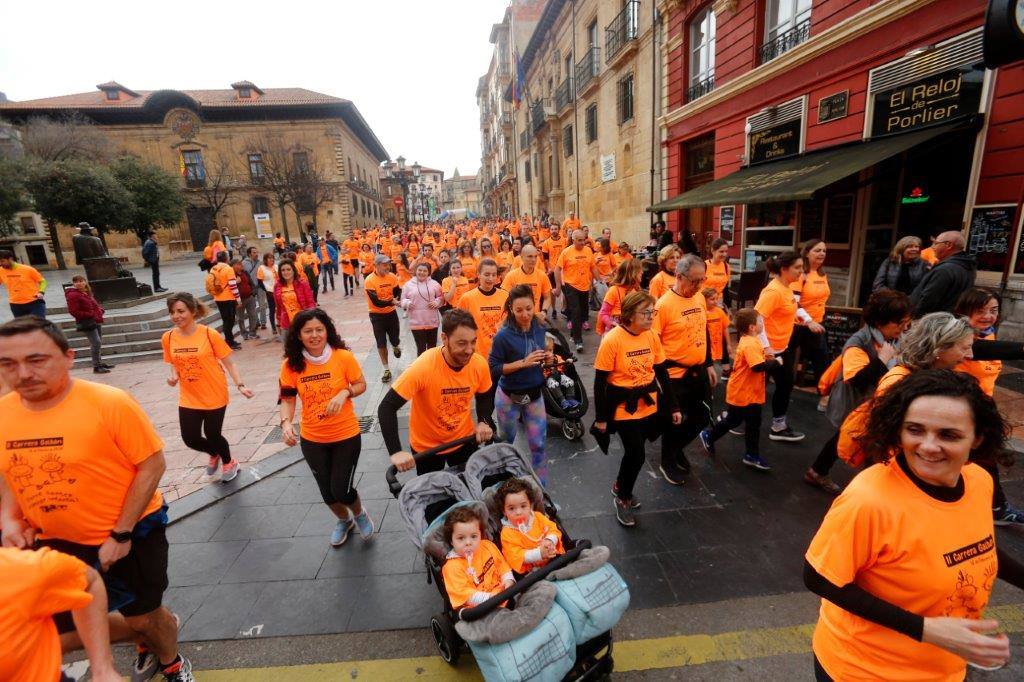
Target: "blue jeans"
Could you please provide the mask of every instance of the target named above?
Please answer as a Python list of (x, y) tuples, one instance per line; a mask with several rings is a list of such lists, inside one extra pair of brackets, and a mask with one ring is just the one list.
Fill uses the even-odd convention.
[(44, 299), (39, 299), (30, 303), (19, 304), (15, 303), (10, 303), (10, 308), (14, 317), (19, 317), (33, 315), (45, 319), (46, 315), (46, 304)]
[(495, 409), (500, 436), (505, 442), (513, 443), (517, 434), (519, 417), (522, 416), (532, 460), (532, 466), (542, 485), (546, 487), (548, 471), (545, 444), (547, 432), (547, 419), (542, 395), (526, 404), (516, 404), (499, 386), (495, 394)]

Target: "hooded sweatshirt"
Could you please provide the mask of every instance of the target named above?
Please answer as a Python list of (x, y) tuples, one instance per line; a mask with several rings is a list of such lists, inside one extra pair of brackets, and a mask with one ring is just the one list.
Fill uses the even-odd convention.
[(954, 254), (936, 264), (923, 278), (910, 297), (916, 318), (932, 312), (952, 312), (960, 295), (968, 289), (974, 286), (977, 267), (974, 257), (962, 251)]
[(502, 326), (494, 337), (488, 361), (492, 378), (498, 378), (498, 384), (504, 392), (524, 393), (528, 390), (538, 388), (544, 384), (544, 376), (540, 365), (519, 370), (507, 375), (502, 375), (502, 365), (524, 359), (532, 350), (545, 350), (545, 329), (534, 317), (529, 331), (521, 331), (512, 319)]

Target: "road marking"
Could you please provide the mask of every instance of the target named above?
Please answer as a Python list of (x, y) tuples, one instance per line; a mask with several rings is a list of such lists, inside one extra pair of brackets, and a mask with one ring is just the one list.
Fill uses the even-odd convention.
[[(718, 662), (743, 660), (792, 654), (810, 654), (814, 623), (786, 627), (753, 629), (712, 634), (681, 635), (614, 642), (615, 671), (622, 672), (686, 667)], [(325, 679), (370, 679), (383, 682), (413, 679), (481, 680), (471, 655), (465, 653), (458, 666), (453, 668), (442, 661), (439, 656), (392, 659), (352, 661), (331, 663), (244, 669), (202, 671), (202, 680), (214, 682), (290, 682), (294, 680)], [(1002, 633), (1024, 633), (1024, 603), (990, 607), (985, 616), (1000, 621)]]

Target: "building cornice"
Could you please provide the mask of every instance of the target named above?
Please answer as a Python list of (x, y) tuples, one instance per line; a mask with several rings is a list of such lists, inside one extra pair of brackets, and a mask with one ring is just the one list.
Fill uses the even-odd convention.
[(795, 68), (820, 57), (837, 48), (902, 18), (930, 4), (936, 0), (891, 0), (867, 8), (793, 48), (770, 62), (761, 65), (715, 89), (706, 95), (679, 107), (659, 118), (658, 122), (661, 127), (671, 126), (686, 118), (710, 109), (739, 94), (761, 85)]

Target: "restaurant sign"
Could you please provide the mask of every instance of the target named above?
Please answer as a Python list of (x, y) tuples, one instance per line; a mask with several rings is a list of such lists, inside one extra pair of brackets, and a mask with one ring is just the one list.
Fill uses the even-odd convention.
[(801, 136), (803, 125), (803, 118), (799, 118), (770, 126), (756, 132), (751, 132), (749, 136), (749, 165), (773, 161), (797, 155), (800, 151)]
[(871, 138), (906, 132), (948, 122), (977, 113), (979, 109), (984, 71), (973, 67), (960, 67), (874, 94), (871, 127)]

